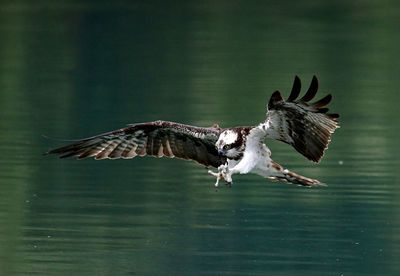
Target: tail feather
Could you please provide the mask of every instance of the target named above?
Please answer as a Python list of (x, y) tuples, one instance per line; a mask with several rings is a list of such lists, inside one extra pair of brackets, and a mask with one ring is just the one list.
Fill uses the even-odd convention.
[(325, 184), (320, 182), (319, 180), (306, 177), (293, 172), (289, 170), (283, 168), (282, 166), (275, 162), (274, 163), (273, 161), (272, 166), (275, 170), (275, 174), (271, 176), (268, 176), (268, 179), (275, 181), (279, 181), (286, 182), (293, 184), (310, 187), (321, 186), (328, 186)]

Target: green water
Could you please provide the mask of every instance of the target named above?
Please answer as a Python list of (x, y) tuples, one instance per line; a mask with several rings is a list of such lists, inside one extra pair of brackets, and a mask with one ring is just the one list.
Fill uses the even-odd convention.
[[(185, 1), (179, 4), (171, 1), (0, 1), (0, 275), (400, 275), (400, 199), (398, 135), (400, 131), (399, 108), (400, 67), (399, 46), (400, 7), (396, 1), (325, 1), (274, 2), (264, 1)], [(222, 127), (257, 124), (265, 118), (266, 104), (273, 91), (279, 89), (287, 96), (295, 74), (300, 76), (305, 88), (315, 73), (320, 79), (320, 93), (333, 93), (332, 109), (341, 114), (341, 124), (322, 163), (317, 165), (308, 162), (287, 145), (268, 141), (276, 161), (297, 172), (324, 181), (329, 187), (316, 189), (273, 183), (252, 175), (237, 176), (232, 189), (222, 188), (216, 192), (212, 185), (214, 181), (203, 168), (193, 163), (172, 159), (139, 158), (132, 160), (97, 161), (91, 160), (62, 160), (40, 154), (61, 143), (43, 138), (43, 134), (60, 138), (81, 138), (121, 127), (126, 124), (161, 119), (205, 126), (218, 122)]]

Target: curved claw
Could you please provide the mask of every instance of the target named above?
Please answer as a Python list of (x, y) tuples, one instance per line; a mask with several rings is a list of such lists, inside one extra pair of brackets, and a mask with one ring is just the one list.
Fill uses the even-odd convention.
[(208, 173), (213, 176), (216, 177), (216, 181), (214, 185), (217, 189), (219, 185), (219, 181), (222, 179), (225, 181), (227, 186), (230, 187), (232, 186), (232, 179), (231, 174), (228, 169), (227, 165), (222, 165), (218, 168), (218, 172), (214, 172), (210, 170), (208, 170)]
[(220, 176), (219, 175), (219, 173), (216, 173), (210, 170), (208, 170), (208, 173), (213, 176), (216, 177)]
[(208, 173), (213, 176), (216, 177), (216, 181), (214, 185), (217, 189), (218, 188), (220, 179), (223, 178), (223, 174), (222, 176), (221, 172), (216, 173), (210, 170), (208, 170)]

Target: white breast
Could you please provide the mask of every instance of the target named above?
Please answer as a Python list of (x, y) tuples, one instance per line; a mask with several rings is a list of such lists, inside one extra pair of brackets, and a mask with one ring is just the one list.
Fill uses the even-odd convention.
[(234, 166), (234, 171), (239, 172), (237, 173), (245, 174), (256, 169), (260, 166), (266, 165), (270, 155), (268, 148), (267, 149), (263, 142), (265, 135), (265, 131), (261, 128), (256, 127), (251, 130), (249, 134), (246, 138), (246, 145), (245, 150), (243, 154), (243, 158), (241, 159), (239, 163)]

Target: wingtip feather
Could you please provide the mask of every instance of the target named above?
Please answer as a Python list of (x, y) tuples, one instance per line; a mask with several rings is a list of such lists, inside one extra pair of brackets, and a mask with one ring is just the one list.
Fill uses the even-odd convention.
[(296, 75), (294, 80), (291, 92), (287, 100), (289, 102), (294, 102), (292, 101), (296, 100), (300, 93), (301, 89), (301, 82), (300, 78)]
[[(318, 79), (314, 74), (310, 86), (304, 96), (299, 100), (294, 101), (295, 97), (297, 98), (297, 91), (299, 81), (296, 75), (295, 82), (290, 95), (287, 101), (280, 102), (279, 105), (270, 105), (268, 119), (273, 126), (270, 130), (270, 137), (276, 139), (280, 140), (292, 145), (296, 150), (308, 159), (314, 162), (319, 163), (323, 156), (331, 140), (331, 136), (339, 126), (339, 114), (329, 114), (327, 106), (332, 99), (332, 95), (328, 95), (313, 103), (307, 103), (314, 98), (318, 90)], [(273, 94), (269, 103), (279, 102), (278, 94)], [(286, 126), (281, 126), (283, 121)]]
[(312, 106), (316, 108), (321, 108), (326, 106), (331, 102), (332, 98), (333, 98), (331, 94), (329, 94), (319, 100), (311, 104), (311, 106)]
[(318, 90), (318, 80), (316, 76), (314, 75), (312, 79), (309, 87), (306, 93), (300, 100), (300, 101), (305, 102), (307, 102), (314, 98)]
[(271, 109), (278, 104), (282, 102), (284, 102), (284, 100), (280, 92), (279, 91), (275, 91), (271, 96), (268, 104), (268, 108)]

